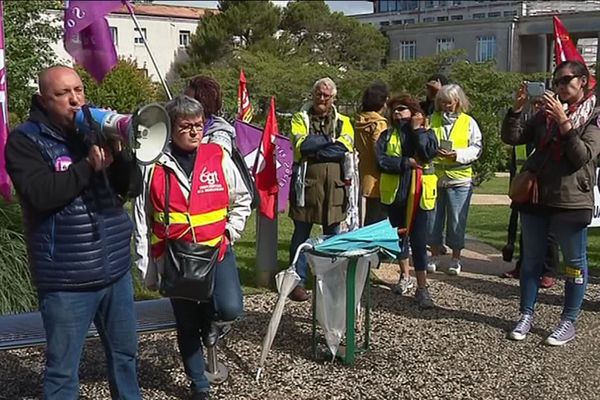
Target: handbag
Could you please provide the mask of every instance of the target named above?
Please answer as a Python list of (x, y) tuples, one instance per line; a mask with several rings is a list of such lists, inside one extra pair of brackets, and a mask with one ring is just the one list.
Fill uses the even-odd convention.
[(169, 222), (169, 209), (170, 175), (166, 170), (165, 174), (166, 186), (164, 215), (166, 228), (165, 237), (164, 270), (161, 277), (159, 292), (166, 297), (184, 299), (199, 302), (211, 302), (214, 290), (215, 274), (218, 261), (219, 248), (212, 247), (182, 240), (168, 240)]
[(527, 203), (536, 204), (539, 202), (539, 193), (537, 179), (537, 174), (531, 171), (522, 171), (515, 176), (510, 183), (509, 196), (513, 202), (523, 204)]

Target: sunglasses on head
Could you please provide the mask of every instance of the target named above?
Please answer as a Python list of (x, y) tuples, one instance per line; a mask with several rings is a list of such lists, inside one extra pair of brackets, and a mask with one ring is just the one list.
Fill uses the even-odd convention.
[(560, 85), (568, 85), (574, 78), (578, 78), (581, 76), (577, 75), (567, 75), (559, 78), (553, 79), (552, 84), (556, 87)]

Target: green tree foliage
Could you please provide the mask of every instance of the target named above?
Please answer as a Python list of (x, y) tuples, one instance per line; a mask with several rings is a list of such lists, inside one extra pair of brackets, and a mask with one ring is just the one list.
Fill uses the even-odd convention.
[(161, 89), (138, 69), (135, 61), (130, 59), (120, 59), (117, 66), (107, 75), (100, 85), (82, 68), (76, 65), (76, 69), (82, 78), (84, 84), (87, 101), (98, 106), (108, 107), (120, 113), (133, 113), (138, 106), (165, 99)]
[(56, 42), (62, 33), (60, 22), (49, 16), (46, 9), (59, 9), (62, 2), (55, 0), (31, 0), (27, 1), (15, 0), (4, 0), (4, 18), (6, 61), (8, 78), (9, 110), (16, 116), (16, 120), (23, 120), (28, 113), (31, 95), (35, 92), (35, 88), (31, 86), (40, 71), (53, 63), (55, 56), (49, 44)]
[(308, 58), (309, 62), (318, 62), (339, 67), (356, 67), (360, 69), (379, 69), (387, 49), (387, 40), (373, 25), (360, 23), (355, 19), (339, 13), (332, 13), (323, 0), (318, 1), (297, 1), (289, 3), (285, 9), (280, 28), (287, 34), (282, 37), (291, 41), (297, 54)]
[(189, 50), (190, 60), (189, 64), (194, 67), (226, 63), (234, 57), (239, 49), (264, 48), (276, 48), (274, 36), (277, 31), (280, 19), (280, 9), (268, 0), (256, 1), (234, 1), (228, 0), (219, 2), (220, 13), (203, 18), (191, 40)]

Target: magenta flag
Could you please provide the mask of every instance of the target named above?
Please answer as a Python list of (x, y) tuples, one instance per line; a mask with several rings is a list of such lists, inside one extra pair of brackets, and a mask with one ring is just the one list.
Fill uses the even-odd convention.
[(5, 62), (4, 37), (4, 28), (3, 23), (4, 19), (3, 10), (3, 1), (0, 1), (0, 108), (1, 106), (0, 115), (0, 194), (6, 201), (10, 201), (12, 197), (12, 193), (10, 179), (6, 170), (5, 159), (5, 149), (7, 138), (9, 131), (8, 104), (6, 67)]
[(122, 0), (103, 1), (69, 0), (64, 15), (64, 45), (66, 50), (78, 64), (82, 65), (97, 82), (102, 82), (107, 73), (111, 71), (116, 65), (118, 60), (111, 33), (105, 15), (120, 8), (124, 4)]
[[(278, 134), (276, 137), (275, 155), (276, 173), (277, 181), (279, 186), (278, 195), (278, 211), (283, 212), (286, 210), (288, 203), (292, 170), (293, 156), (291, 141), (286, 137)], [(263, 133), (263, 129), (254, 125), (244, 122), (239, 119), (235, 121), (234, 126), (236, 133), (236, 144), (240, 152), (243, 157), (250, 172), (253, 172)]]

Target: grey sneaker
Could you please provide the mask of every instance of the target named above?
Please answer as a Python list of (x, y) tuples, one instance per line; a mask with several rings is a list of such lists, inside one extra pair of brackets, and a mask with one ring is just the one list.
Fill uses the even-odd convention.
[(533, 325), (533, 319), (534, 319), (532, 314), (522, 314), (520, 319), (517, 323), (514, 329), (508, 334), (508, 338), (513, 340), (520, 341), (525, 339), (530, 330)]
[(415, 300), (420, 308), (425, 309), (429, 309), (434, 307), (434, 304), (431, 297), (427, 287), (423, 287), (425, 288), (417, 288), (415, 294)]
[(435, 273), (437, 270), (437, 266), (439, 261), (437, 257), (432, 256), (428, 261), (426, 268), (427, 272), (430, 273)]
[(454, 257), (451, 261), (450, 265), (448, 268), (447, 273), (450, 275), (459, 275), (461, 271), (462, 267), (461, 263), (459, 259), (454, 259)]
[(392, 287), (392, 291), (396, 294), (404, 295), (409, 292), (409, 290), (413, 288), (414, 286), (414, 282), (413, 278), (409, 276), (405, 278), (401, 276), (397, 284)]
[(575, 338), (576, 334), (575, 326), (573, 322), (569, 320), (561, 320), (550, 336), (546, 337), (545, 344), (552, 346), (561, 346), (569, 342)]

